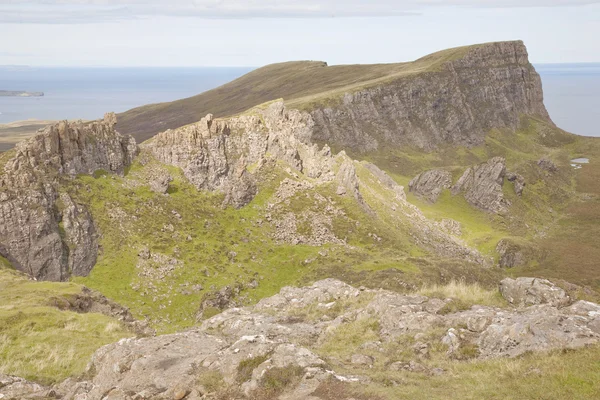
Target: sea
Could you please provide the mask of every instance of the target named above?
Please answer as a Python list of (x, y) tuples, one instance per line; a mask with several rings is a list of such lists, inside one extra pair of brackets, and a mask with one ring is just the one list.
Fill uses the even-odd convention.
[[(254, 69), (250, 67), (226, 68), (76, 68), (25, 67), (0, 67), (0, 90), (44, 91), (44, 97), (0, 97), (0, 124), (29, 119), (51, 120), (68, 119), (99, 119), (108, 111), (121, 112), (142, 105), (170, 101), (191, 96), (224, 84)], [(600, 64), (540, 64), (534, 65), (542, 78), (546, 105), (551, 117), (557, 125), (568, 131), (585, 136), (600, 136), (600, 125), (597, 120), (600, 112)]]

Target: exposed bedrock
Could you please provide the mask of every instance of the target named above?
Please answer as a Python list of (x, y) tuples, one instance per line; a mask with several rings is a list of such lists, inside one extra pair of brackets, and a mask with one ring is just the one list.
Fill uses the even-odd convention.
[(327, 146), (320, 149), (315, 145), (309, 143), (313, 125), (310, 115), (294, 110), (286, 110), (282, 102), (276, 102), (264, 108), (257, 108), (245, 115), (228, 119), (213, 119), (212, 115), (208, 115), (199, 122), (179, 129), (162, 132), (145, 145), (157, 159), (163, 163), (180, 167), (189, 181), (200, 190), (219, 191), (225, 193), (225, 203), (240, 207), (246, 205), (256, 194), (256, 178), (248, 170), (270, 157), (286, 162), (290, 166), (312, 178), (319, 178), (331, 170), (332, 157)]
[(114, 114), (110, 113), (105, 116), (104, 120), (85, 124), (80, 122), (70, 123), (63, 121), (45, 128), (32, 138), (17, 145), (14, 156), (7, 161), (0, 177), (0, 253), (18, 269), (37, 279), (48, 280), (64, 280), (73, 275), (87, 275), (96, 262), (98, 246), (96, 229), (89, 213), (84, 205), (76, 203), (69, 195), (60, 189), (60, 180), (82, 174), (92, 174), (100, 169), (121, 175), (137, 153), (137, 147), (133, 138), (121, 135), (113, 129), (116, 122)]
[[(51, 389), (64, 399), (100, 399), (130, 400), (138, 398), (169, 399), (179, 398), (200, 399), (210, 391), (198, 378), (205, 375), (222, 377), (224, 383), (238, 389), (236, 398), (243, 398), (261, 386), (265, 374), (275, 368), (293, 368), (299, 375), (298, 382), (286, 388), (282, 398), (320, 398), (310, 396), (325, 379), (347, 380), (351, 377), (338, 374), (318, 348), (340, 330), (365, 321), (377, 327), (373, 332), (377, 339), (370, 338), (347, 345), (350, 356), (336, 359), (358, 372), (376, 362), (387, 364), (390, 369), (404, 368), (385, 349), (393, 349), (393, 343), (402, 337), (415, 339), (413, 359), (407, 365), (419, 365), (408, 370), (418, 373), (436, 373), (428, 364), (428, 351), (443, 351), (449, 359), (459, 358), (464, 349), (471, 349), (472, 357), (482, 359), (519, 356), (531, 352), (579, 348), (600, 342), (600, 305), (584, 301), (573, 302), (562, 290), (547, 280), (532, 278), (502, 280), (501, 293), (513, 305), (502, 308), (475, 305), (466, 310), (449, 313), (444, 311), (452, 300), (435, 298), (412, 294), (406, 295), (384, 290), (357, 289), (335, 279), (326, 279), (304, 288), (285, 287), (278, 294), (262, 300), (255, 306), (230, 309), (203, 322), (201, 326), (180, 333), (140, 339), (125, 339), (101, 348), (93, 355), (83, 382), (70, 379)], [(10, 377), (0, 377), (8, 385), (0, 390), (16, 390), (19, 379)], [(26, 388), (33, 393), (42, 393), (44, 388), (30, 384)], [(367, 356), (360, 352), (369, 346), (380, 350)], [(358, 375), (351, 378), (359, 382), (368, 378)], [(318, 310), (318, 317), (311, 317), (310, 310)], [(331, 318), (321, 318), (326, 313)]]
[(463, 194), (466, 200), (472, 205), (483, 210), (494, 213), (505, 213), (510, 205), (510, 202), (504, 198), (502, 188), (506, 171), (505, 159), (501, 157), (495, 157), (479, 165), (468, 168), (457, 182), (453, 185), (451, 190), (454, 195)]
[(470, 48), (464, 56), (441, 64), (430, 72), (402, 75), (376, 86), (346, 93), (340, 101), (332, 105), (318, 107), (311, 112), (315, 122), (314, 140), (359, 153), (381, 149), (385, 146), (412, 146), (431, 151), (441, 144), (472, 146), (483, 143), (485, 135), (493, 128), (518, 129), (521, 115), (532, 115), (551, 122), (543, 102), (541, 79), (529, 61), (526, 46), (520, 41), (487, 44)]

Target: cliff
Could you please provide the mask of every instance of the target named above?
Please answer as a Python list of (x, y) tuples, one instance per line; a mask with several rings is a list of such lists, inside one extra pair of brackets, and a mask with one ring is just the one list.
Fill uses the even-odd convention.
[[(378, 150), (386, 146), (400, 147), (411, 146), (430, 151), (443, 144), (473, 146), (482, 144), (486, 135), (492, 128), (516, 130), (522, 115), (535, 116), (551, 122), (543, 102), (543, 95), (540, 77), (529, 62), (526, 48), (522, 42), (502, 42), (466, 48), (461, 56), (441, 63), (434, 71), (407, 74), (387, 80), (383, 83), (344, 93), (338, 101), (329, 97), (313, 99), (309, 109), (315, 121), (315, 133), (313, 140), (362, 153)], [(426, 57), (416, 63), (424, 63), (430, 58), (441, 58), (442, 53)]]
[(531, 115), (550, 121), (544, 105), (540, 78), (528, 60), (527, 49), (521, 41), (482, 44), (441, 51), (408, 63), (368, 65), (347, 65), (329, 66), (323, 62), (293, 62), (270, 65), (256, 70), (230, 83), (191, 98), (140, 107), (119, 115), (119, 130), (132, 135), (139, 141), (146, 140), (161, 131), (180, 127), (197, 121), (199, 115), (213, 114), (216, 118), (240, 113), (258, 104), (282, 98), (289, 108), (298, 108), (310, 112), (315, 122), (315, 141), (355, 152), (367, 152), (379, 149), (384, 145), (403, 146), (409, 145), (430, 151), (441, 144), (465, 145), (470, 146), (481, 144), (485, 135), (493, 128), (517, 129), (520, 115)]
[(0, 180), (0, 255), (10, 260), (13, 266), (34, 278), (48, 280), (63, 280), (72, 275), (87, 275), (96, 262), (98, 246), (95, 227), (85, 206), (75, 202), (62, 188), (61, 179), (83, 174), (92, 174), (99, 169), (122, 174), (137, 153), (137, 147), (133, 138), (121, 135), (114, 130), (116, 120), (114, 114), (107, 114), (104, 120), (87, 124), (62, 122), (47, 127), (29, 140), (19, 143), (9, 159), (5, 162)]

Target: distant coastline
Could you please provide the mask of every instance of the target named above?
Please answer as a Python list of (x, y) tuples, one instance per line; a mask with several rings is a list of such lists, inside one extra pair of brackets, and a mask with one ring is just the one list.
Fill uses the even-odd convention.
[(44, 92), (34, 92), (20, 91), (16, 91), (0, 90), (0, 97), (39, 97), (44, 96)]

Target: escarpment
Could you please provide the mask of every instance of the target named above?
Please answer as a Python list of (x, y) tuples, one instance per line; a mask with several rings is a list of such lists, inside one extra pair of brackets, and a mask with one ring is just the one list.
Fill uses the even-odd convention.
[(321, 149), (309, 142), (312, 132), (313, 122), (309, 115), (295, 110), (287, 110), (281, 102), (275, 102), (264, 109), (260, 107), (252, 110), (245, 115), (228, 119), (215, 119), (209, 114), (199, 122), (176, 130), (168, 130), (159, 134), (145, 146), (162, 163), (180, 167), (189, 181), (199, 190), (220, 191), (225, 194), (225, 203), (240, 207), (250, 202), (256, 194), (256, 177), (247, 170), (252, 166), (258, 166), (268, 158), (280, 160), (288, 164), (296, 170), (312, 178), (326, 179), (325, 174), (331, 170), (330, 149), (326, 146)]
[[(390, 78), (383, 83), (343, 93), (338, 100), (332, 99), (320, 103), (318, 98), (311, 113), (315, 121), (315, 140), (359, 153), (381, 150), (386, 146), (410, 146), (430, 151), (443, 144), (474, 146), (482, 143), (487, 133), (493, 128), (505, 128), (516, 130), (522, 115), (532, 115), (551, 122), (543, 102), (541, 79), (529, 61), (526, 48), (521, 41), (494, 43), (469, 47), (450, 61), (441, 60), (436, 67), (422, 72), (418, 70)], [(417, 60), (415, 64), (428, 64), (445, 55), (439, 53)]]
[(47, 127), (34, 137), (17, 145), (13, 155), (6, 163), (0, 176), (0, 253), (18, 269), (37, 279), (50, 280), (63, 280), (72, 275), (87, 275), (95, 263), (98, 248), (97, 233), (90, 215), (85, 206), (74, 201), (61, 184), (62, 179), (82, 174), (92, 174), (99, 170), (122, 174), (138, 152), (134, 138), (121, 135), (113, 129), (117, 118), (112, 114), (107, 114), (103, 120), (87, 124), (62, 122)]

